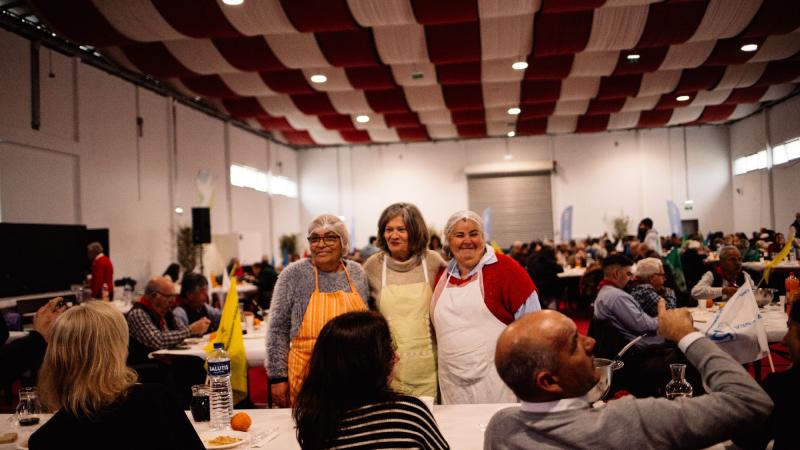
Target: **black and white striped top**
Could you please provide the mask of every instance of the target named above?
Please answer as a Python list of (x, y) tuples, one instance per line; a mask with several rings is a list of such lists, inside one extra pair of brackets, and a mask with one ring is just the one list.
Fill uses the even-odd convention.
[(439, 430), (432, 413), (423, 402), (415, 397), (401, 396), (394, 401), (368, 405), (349, 411), (342, 420), (336, 438), (330, 445), (330, 449), (375, 449), (398, 448), (440, 449), (449, 449), (449, 446)]

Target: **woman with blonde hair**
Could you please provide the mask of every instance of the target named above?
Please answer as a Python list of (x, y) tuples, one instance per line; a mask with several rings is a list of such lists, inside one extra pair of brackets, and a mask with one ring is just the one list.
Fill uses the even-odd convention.
[(364, 266), (368, 279), (372, 296), (378, 309), (388, 320), (393, 338), (397, 345), (398, 362), (395, 366), (392, 388), (402, 394), (437, 397), (436, 354), (430, 322), (429, 310), (434, 281), (439, 270), (446, 264), (438, 253), (427, 249), (428, 239), (428, 230), (422, 215), (415, 205), (407, 203), (396, 203), (387, 207), (382, 213), (378, 222), (378, 247), (382, 250), (371, 256)]
[(174, 448), (200, 449), (204, 447), (184, 412), (177, 407), (169, 393), (160, 385), (136, 384), (137, 374), (126, 366), (129, 334), (127, 324), (121, 313), (109, 302), (91, 301), (66, 310), (55, 322), (39, 376), (39, 395), (45, 406), (56, 412), (52, 418), (31, 435), (28, 445), (31, 450), (67, 447), (131, 449), (149, 448), (168, 449)]

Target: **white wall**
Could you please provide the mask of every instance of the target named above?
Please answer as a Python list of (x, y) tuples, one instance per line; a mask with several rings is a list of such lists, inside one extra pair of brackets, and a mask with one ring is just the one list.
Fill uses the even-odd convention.
[[(211, 206), (212, 233), (258, 233), (263, 237), (258, 254), (270, 254), (277, 251), (278, 232), (299, 232), (299, 199), (271, 198), (266, 194), (230, 186), (228, 164), (234, 162), (272, 171), (271, 161), (281, 161), (283, 175), (297, 181), (297, 152), (177, 103), (53, 51), (52, 78), (49, 74), (49, 49), (40, 52), (41, 126), (38, 131), (30, 127), (30, 86), (29, 41), (0, 29), (0, 107), (0, 221), (85, 224), (90, 228), (108, 228), (116, 278), (131, 276), (142, 282), (154, 274), (160, 274), (175, 257), (172, 230), (178, 225), (191, 224), (191, 206)], [(210, 202), (198, 194), (197, 173), (206, 169), (213, 178), (213, 191)], [(143, 118), (142, 135), (138, 135), (136, 116)], [(178, 216), (173, 208), (180, 205), (186, 212)]]
[(703, 126), (686, 128), (686, 156), (684, 156), (683, 129), (606, 132), (593, 134), (544, 136), (412, 144), (363, 146), (305, 150), (300, 152), (301, 222), (304, 226), (320, 213), (331, 213), (347, 217), (355, 236), (353, 244), (360, 247), (376, 232), (377, 220), (382, 209), (394, 202), (407, 201), (417, 204), (429, 224), (441, 230), (450, 214), (468, 205), (465, 165), (501, 162), (508, 150), (514, 161), (556, 160), (557, 168), (551, 179), (553, 184), (554, 228), (558, 231), (561, 211), (569, 205), (574, 205), (573, 236), (598, 235), (611, 230), (613, 219), (621, 215), (631, 217), (629, 231), (633, 232), (639, 220), (649, 215), (654, 221), (656, 228), (666, 234), (669, 228), (665, 201), (672, 200), (681, 208), (686, 198), (685, 159), (689, 166), (688, 188), (695, 205), (693, 211), (682, 211), (682, 218), (698, 218), (702, 229), (732, 231), (733, 216), (731, 199), (728, 133), (726, 127)]
[[(800, 191), (800, 161), (797, 160), (768, 169), (764, 169), (733, 176), (733, 194), (734, 220), (736, 231), (750, 232), (764, 227), (773, 228), (777, 231), (786, 232), (796, 212), (800, 211), (800, 203), (797, 196)], [(778, 145), (786, 141), (800, 136), (800, 97), (796, 96), (730, 126), (731, 146), (731, 160), (744, 155), (752, 154), (771, 146)], [(770, 183), (770, 173), (773, 179)]]

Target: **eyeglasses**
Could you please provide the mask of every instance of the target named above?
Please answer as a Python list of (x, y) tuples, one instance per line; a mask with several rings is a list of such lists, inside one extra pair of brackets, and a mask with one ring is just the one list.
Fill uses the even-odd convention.
[(314, 246), (318, 246), (322, 242), (327, 246), (331, 246), (340, 240), (340, 237), (336, 235), (332, 235), (318, 236), (312, 235), (307, 238), (310, 245)]

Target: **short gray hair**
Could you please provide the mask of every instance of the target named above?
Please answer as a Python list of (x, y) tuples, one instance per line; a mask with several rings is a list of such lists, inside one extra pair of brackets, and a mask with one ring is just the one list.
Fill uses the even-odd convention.
[(103, 252), (104, 250), (102, 245), (98, 242), (93, 242), (89, 244), (88, 243), (87, 249), (90, 251), (98, 254)]
[(641, 260), (637, 263), (636, 270), (636, 276), (640, 279), (644, 280), (648, 280), (651, 276), (658, 273), (662, 270), (663, 266), (662, 262), (659, 258), (649, 257)]
[(329, 214), (323, 214), (314, 219), (309, 225), (307, 231), (307, 236), (310, 236), (314, 229), (318, 228), (322, 228), (335, 234), (340, 238), (343, 251), (343, 255), (346, 254), (349, 248), (349, 233), (343, 221), (337, 216)]
[(470, 210), (461, 210), (451, 215), (446, 224), (444, 230), (444, 243), (443, 247), (446, 254), (450, 254), (449, 241), (450, 235), (453, 231), (455, 226), (460, 222), (469, 220), (477, 224), (482, 236), (485, 241), (484, 230), (484, 225), (481, 216)]

